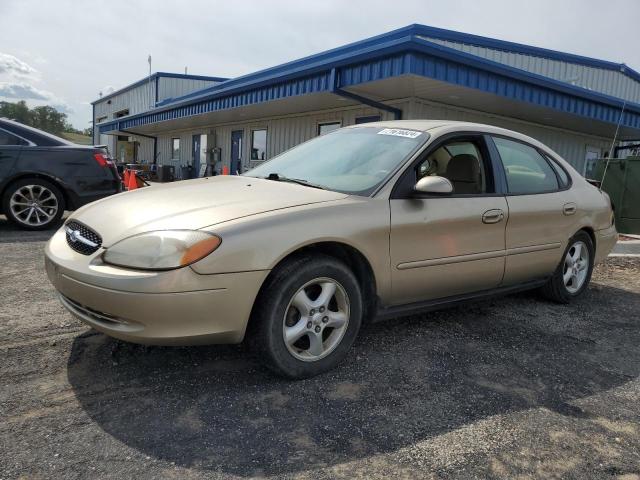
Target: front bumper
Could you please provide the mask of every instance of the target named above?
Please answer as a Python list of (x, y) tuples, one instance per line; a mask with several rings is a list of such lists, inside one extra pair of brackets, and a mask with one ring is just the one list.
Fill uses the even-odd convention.
[(90, 256), (85, 256), (75, 252), (67, 246), (64, 233), (61, 229), (52, 237), (45, 250), (45, 264), (48, 277), (59, 293), (62, 304), (78, 319), (109, 336), (136, 343), (160, 345), (186, 345), (224, 343), (237, 343), (242, 341), (254, 301), (268, 271), (243, 272), (213, 275), (199, 275), (189, 267), (165, 272), (138, 271), (119, 268), (104, 264), (100, 259), (101, 250)]

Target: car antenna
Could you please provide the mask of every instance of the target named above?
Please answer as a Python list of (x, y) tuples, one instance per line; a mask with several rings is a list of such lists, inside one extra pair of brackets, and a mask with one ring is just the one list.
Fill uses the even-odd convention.
[(619, 118), (609, 152), (603, 173), (602, 178), (600, 182), (599, 190), (602, 191), (602, 189), (611, 158), (613, 154), (614, 150), (614, 146), (616, 142), (618, 135), (620, 126), (622, 122), (624, 112), (626, 105), (626, 98), (623, 102)]

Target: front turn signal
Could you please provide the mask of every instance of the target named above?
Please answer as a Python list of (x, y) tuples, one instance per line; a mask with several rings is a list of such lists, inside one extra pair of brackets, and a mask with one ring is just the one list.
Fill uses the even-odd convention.
[(183, 255), (180, 262), (181, 266), (187, 266), (200, 260), (216, 250), (221, 245), (221, 239), (216, 236), (211, 236), (211, 237), (200, 241), (189, 247)]

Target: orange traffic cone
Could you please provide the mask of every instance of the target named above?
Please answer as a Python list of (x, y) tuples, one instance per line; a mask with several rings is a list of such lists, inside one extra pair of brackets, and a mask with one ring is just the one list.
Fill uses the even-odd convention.
[(229, 167), (227, 166), (223, 166), (222, 173), (222, 175), (229, 175)]
[(129, 173), (128, 169), (125, 168), (123, 172), (123, 184), (125, 188), (128, 188), (129, 178)]
[(132, 170), (129, 175), (128, 184), (128, 189), (129, 191), (134, 190), (138, 188), (135, 171)]

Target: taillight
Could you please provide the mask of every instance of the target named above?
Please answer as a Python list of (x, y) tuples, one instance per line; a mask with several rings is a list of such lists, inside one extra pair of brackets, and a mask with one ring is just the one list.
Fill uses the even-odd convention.
[(111, 165), (112, 163), (110, 159), (105, 154), (101, 153), (94, 153), (94, 158), (98, 164), (102, 167), (106, 167)]

